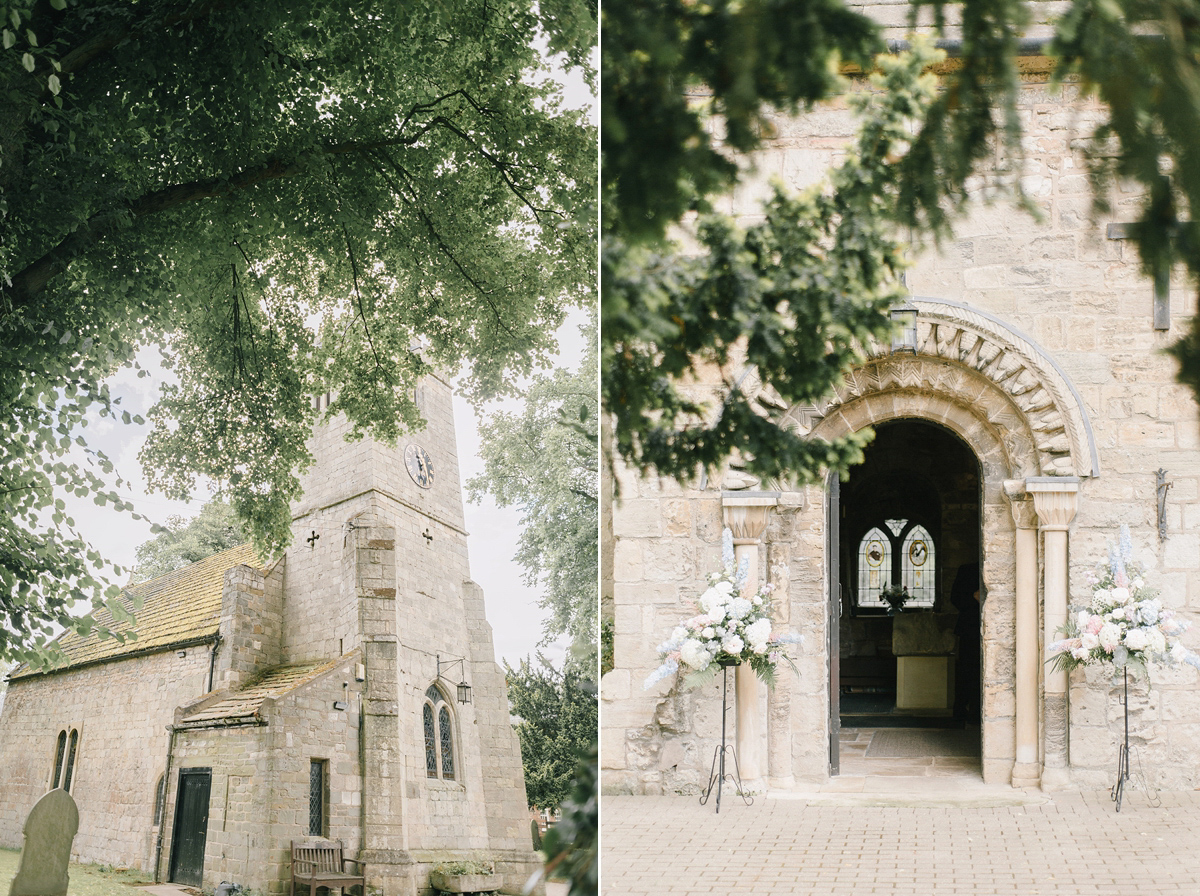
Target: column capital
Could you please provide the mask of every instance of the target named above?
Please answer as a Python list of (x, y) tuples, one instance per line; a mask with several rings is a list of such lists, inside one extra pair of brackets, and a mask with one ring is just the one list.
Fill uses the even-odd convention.
[(1035, 510), (1044, 531), (1066, 531), (1074, 517), (1077, 509), (1077, 499), (1080, 481), (1078, 477), (1030, 477), (1025, 480), (1025, 490), (1033, 496)]
[(1026, 484), (1024, 480), (1015, 479), (1004, 481), (1003, 486), (1004, 492), (1010, 503), (1010, 507), (1016, 527), (1020, 529), (1036, 529), (1038, 524), (1037, 516), (1032, 498), (1026, 489)]
[(779, 504), (779, 491), (736, 490), (738, 491), (722, 491), (722, 504), (724, 524), (731, 529), (735, 544), (758, 544), (765, 530), (770, 508)]

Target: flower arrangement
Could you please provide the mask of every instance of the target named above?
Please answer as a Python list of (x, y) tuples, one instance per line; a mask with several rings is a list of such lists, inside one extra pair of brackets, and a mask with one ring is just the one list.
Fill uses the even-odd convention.
[(882, 591), (879, 596), (885, 602), (889, 605), (888, 615), (893, 616), (902, 611), (904, 605), (911, 598), (906, 586), (890, 586)]
[(670, 638), (657, 648), (662, 664), (644, 681), (646, 689), (681, 669), (685, 670), (684, 686), (695, 687), (712, 680), (721, 666), (747, 662), (763, 682), (774, 684), (777, 662), (786, 661), (795, 672), (795, 664), (782, 649), (785, 645), (803, 643), (799, 635), (774, 632), (771, 618), (773, 585), (767, 584), (748, 596), (742, 594), (748, 575), (747, 565), (735, 566), (731, 531), (727, 527), (723, 534), (723, 569), (708, 576), (709, 586), (696, 602), (697, 614), (675, 627)]
[(1067, 623), (1059, 632), (1067, 637), (1050, 644), (1053, 668), (1069, 670), (1103, 662), (1145, 676), (1149, 661), (1175, 665), (1184, 661), (1200, 669), (1200, 659), (1176, 640), (1188, 627), (1188, 623), (1175, 618), (1171, 610), (1164, 608), (1156, 590), (1146, 586), (1143, 566), (1134, 560), (1128, 527), (1122, 525), (1118, 547), (1110, 547), (1108, 560), (1099, 562), (1088, 578), (1093, 593), (1089, 605), (1072, 607)]

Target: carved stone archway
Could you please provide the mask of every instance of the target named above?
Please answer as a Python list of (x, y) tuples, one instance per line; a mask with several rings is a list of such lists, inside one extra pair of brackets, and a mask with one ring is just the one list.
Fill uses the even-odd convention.
[[(988, 597), (984, 614), (983, 772), (985, 780), (1057, 786), (1065, 782), (1066, 752), (1065, 686), (1045, 673), (1041, 655), (1066, 607), (1067, 528), (1074, 513), (1079, 477), (1099, 475), (1098, 456), (1087, 413), (1079, 395), (1056, 362), (1036, 344), (996, 318), (951, 302), (916, 298), (920, 314), (914, 353), (893, 353), (889, 347), (875, 346), (865, 362), (850, 372), (834, 396), (820, 406), (788, 406), (750, 371), (739, 386), (782, 426), (813, 438), (833, 439), (888, 420), (915, 418), (939, 423), (957, 434), (975, 453), (981, 465), (984, 560), (982, 574)], [(788, 737), (767, 737), (796, 751), (812, 729), (811, 715), (772, 711), (770, 726), (786, 725)], [(781, 504), (802, 506), (809, 525), (822, 527), (823, 502), (780, 481), (769, 486), (782, 492)], [(770, 778), (787, 781), (798, 763), (779, 749), (769, 749)], [(1043, 575), (1039, 583), (1035, 519), (1045, 535)], [(815, 596), (794, 592), (792, 612), (799, 619)], [(1039, 614), (1039, 592), (1045, 599), (1045, 614)]]

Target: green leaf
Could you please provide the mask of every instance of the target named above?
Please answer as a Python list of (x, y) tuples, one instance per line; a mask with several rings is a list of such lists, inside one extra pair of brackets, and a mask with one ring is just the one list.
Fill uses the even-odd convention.
[(38, 44), (36, 34), (30, 29), (26, 29), (26, 35), (27, 41), (30, 46), (36, 47)]
[(48, 88), (52, 95), (56, 96), (60, 93), (61, 87), (59, 78), (57, 74), (51, 74), (48, 79)]
[(53, 9), (61, 11), (66, 9), (67, 5), (66, 0), (50, 0), (51, 5)]
[(15, 34), (9, 29), (5, 28), (2, 32), (2, 43), (4, 49), (9, 49), (15, 44), (16, 40)]
[(35, 68), (35, 61), (33, 56), (29, 52), (25, 52), (22, 57), (22, 66), (29, 72), (33, 72)]

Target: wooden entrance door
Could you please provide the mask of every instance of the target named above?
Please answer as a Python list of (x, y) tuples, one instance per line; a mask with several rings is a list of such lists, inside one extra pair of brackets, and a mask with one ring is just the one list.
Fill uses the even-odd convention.
[(201, 887), (206, 843), (211, 783), (211, 768), (188, 768), (180, 770), (172, 845), (169, 881), (197, 888)]
[(829, 690), (829, 771), (831, 776), (840, 775), (840, 672), (839, 623), (841, 610), (840, 563), (840, 479), (834, 472), (829, 478), (829, 496), (827, 512), (826, 554), (829, 571), (828, 599), (827, 646), (830, 673)]

